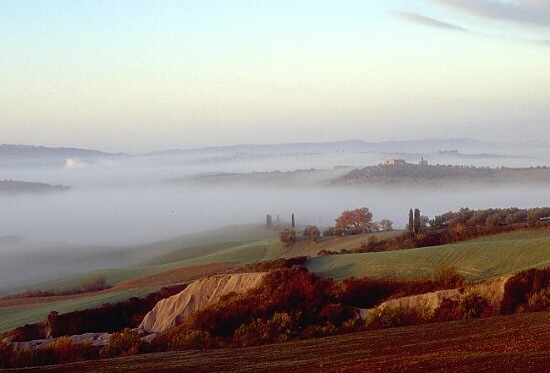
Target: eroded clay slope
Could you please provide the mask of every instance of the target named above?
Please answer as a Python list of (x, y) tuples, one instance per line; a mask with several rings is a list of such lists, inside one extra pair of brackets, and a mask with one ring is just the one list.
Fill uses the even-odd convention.
[[(468, 294), (473, 293), (477, 294), (484, 298), (494, 308), (498, 310), (503, 299), (505, 288), (505, 284), (511, 276), (506, 276), (482, 282), (468, 286), (464, 288), (444, 290), (417, 295), (404, 297), (390, 300), (383, 302), (379, 307), (385, 308), (414, 309), (422, 308), (429, 312), (435, 312), (441, 305), (444, 299), (448, 299), (454, 301), (459, 301)], [(375, 309), (363, 309), (359, 311), (362, 318), (367, 319), (369, 314)]]
[(192, 313), (208, 305), (217, 301), (223, 296), (232, 292), (241, 293), (258, 286), (266, 273), (243, 273), (237, 274), (212, 276), (198, 280), (192, 283), (180, 293), (160, 301), (155, 306), (144, 318), (139, 328), (151, 333), (160, 333), (175, 325), (175, 324), (184, 320)]

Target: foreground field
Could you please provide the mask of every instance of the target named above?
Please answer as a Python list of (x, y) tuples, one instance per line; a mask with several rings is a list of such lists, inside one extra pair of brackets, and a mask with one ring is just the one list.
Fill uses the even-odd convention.
[(550, 329), (548, 323), (550, 312), (541, 312), (486, 319), (450, 322), (364, 332), (251, 348), (161, 353), (32, 369), (16, 370), (20, 372), (42, 371), (47, 372), (107, 372), (111, 371), (138, 372), (150, 371), (161, 372), (183, 371), (188, 372), (299, 372), (415, 372), (419, 371), (458, 372), (472, 371), (541, 372), (550, 370)]

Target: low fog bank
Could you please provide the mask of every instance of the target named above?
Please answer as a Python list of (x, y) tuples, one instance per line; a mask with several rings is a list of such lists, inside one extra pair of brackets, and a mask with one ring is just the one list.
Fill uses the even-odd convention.
[[(389, 157), (384, 153), (352, 154), (329, 153), (323, 154), (249, 155), (195, 155), (190, 158), (183, 155), (163, 155), (83, 162), (73, 159), (53, 167), (2, 167), (0, 178), (68, 185), (72, 189), (62, 193), (33, 195), (27, 194), (0, 196), (0, 238), (0, 254), (2, 258), (0, 269), (1, 289), (99, 268), (111, 268), (135, 264), (137, 259), (127, 248), (191, 233), (234, 224), (263, 223), (267, 212), (288, 221), (293, 212), (299, 224), (330, 226), (341, 211), (363, 206), (370, 207), (375, 219), (390, 218), (398, 229), (405, 226), (410, 208), (418, 207), (424, 215), (430, 216), (461, 208), (519, 207), (524, 208), (548, 205), (547, 188), (542, 186), (457, 186), (453, 188), (433, 188), (418, 186), (396, 187), (365, 186), (359, 187), (268, 187), (264, 185), (233, 186), (223, 185), (170, 185), (164, 180), (208, 172), (242, 172), (287, 171), (312, 168), (330, 168), (341, 165), (360, 167), (378, 164)], [(456, 154), (439, 154), (426, 158), (430, 163), (461, 164), (508, 166), (550, 165), (531, 158), (506, 158), (504, 163), (498, 163), (498, 158), (478, 157), (459, 163)], [(415, 163), (421, 157), (409, 154), (399, 157)], [(67, 256), (72, 252), (79, 252), (79, 259)]]
[(274, 188), (243, 186), (229, 188), (223, 185), (201, 187), (160, 185), (155, 187), (73, 190), (61, 194), (43, 195), (22, 195), (6, 198), (0, 197), (3, 212), (0, 216), (0, 235), (21, 237), (21, 246), (25, 242), (57, 242), (65, 244), (126, 247), (234, 224), (262, 223), (267, 213), (284, 217), (294, 212), (303, 224), (332, 225), (334, 219), (342, 210), (364, 206), (369, 207), (378, 219), (389, 218), (395, 222), (396, 227), (404, 227), (410, 207), (419, 207), (425, 215), (431, 216), (462, 207), (478, 208), (501, 207), (534, 207), (548, 204), (546, 186), (486, 186), (482, 187), (466, 186), (445, 189), (416, 186), (386, 188), (375, 186), (356, 187)]
[[(388, 218), (394, 221), (397, 229), (405, 226), (410, 208), (418, 207), (424, 215), (432, 216), (463, 207), (482, 208), (515, 206), (525, 208), (547, 205), (547, 187), (493, 187), (484, 189), (463, 187), (454, 189), (408, 188), (294, 188), (278, 188), (272, 189), (245, 187), (229, 189), (223, 186), (194, 188), (185, 187), (159, 186), (155, 187), (70, 191), (62, 195), (19, 197), (0, 200), (3, 212), (0, 218), (0, 234), (21, 237), (17, 243), (0, 242), (1, 250), (0, 278), (1, 288), (20, 286), (47, 279), (51, 279), (102, 268), (113, 268), (136, 264), (139, 260), (129, 247), (228, 225), (250, 223), (263, 223), (267, 212), (288, 222), (294, 212), (298, 224), (315, 224), (319, 226), (330, 226), (341, 211), (364, 206), (369, 207), (376, 220)], [(147, 255), (156, 255), (152, 250)], [(75, 258), (68, 256), (73, 251)]]
[(122, 249), (107, 247), (85, 247), (77, 245), (66, 245), (62, 243), (36, 242), (23, 239), (19, 239), (0, 245), (0, 255), (2, 259), (0, 263), (0, 294), (23, 289), (29, 286), (42, 282), (101, 269), (116, 268), (131, 264), (131, 258), (124, 258)]

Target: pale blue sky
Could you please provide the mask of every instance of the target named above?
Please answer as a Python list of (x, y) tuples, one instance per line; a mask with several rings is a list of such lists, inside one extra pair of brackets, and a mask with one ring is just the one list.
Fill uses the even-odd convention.
[(354, 138), (370, 141), (465, 136), (506, 141), (550, 139), (547, 128), (550, 118), (550, 2), (541, 0), (507, 1), (488, 0), (336, 1), (214, 1), (110, 0), (106, 1), (0, 0), (0, 143), (11, 143), (96, 148), (114, 151), (137, 151), (225, 144), (339, 140)]

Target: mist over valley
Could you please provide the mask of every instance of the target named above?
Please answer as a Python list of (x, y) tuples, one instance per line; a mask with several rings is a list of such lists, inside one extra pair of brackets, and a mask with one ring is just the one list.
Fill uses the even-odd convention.
[(548, 205), (547, 186), (543, 183), (522, 182), (522, 186), (497, 182), (481, 184), (454, 180), (444, 186), (408, 183), (341, 185), (333, 182), (353, 170), (377, 165), (393, 158), (416, 164), (423, 158), (432, 164), (484, 167), (527, 167), (550, 166), (550, 154), (546, 144), (505, 144), (478, 142), (469, 139), (452, 139), (382, 143), (349, 142), (298, 144), (250, 145), (167, 151), (144, 154), (117, 154), (68, 148), (60, 149), (2, 146), (0, 162), (1, 179), (70, 187), (61, 192), (28, 193), (23, 188), (17, 193), (0, 193), (0, 229), (2, 260), (0, 264), (1, 289), (25, 286), (40, 281), (98, 269), (115, 268), (138, 263), (149, 255), (157, 254), (152, 244), (144, 253), (138, 246), (196, 232), (240, 224), (263, 224), (267, 212), (288, 222), (293, 212), (300, 224), (315, 224), (321, 227), (332, 226), (335, 218), (343, 210), (367, 206), (377, 219), (387, 218), (393, 220), (395, 229), (405, 227), (408, 208), (419, 207), (424, 215), (430, 216), (461, 208), (520, 207), (525, 208)]

